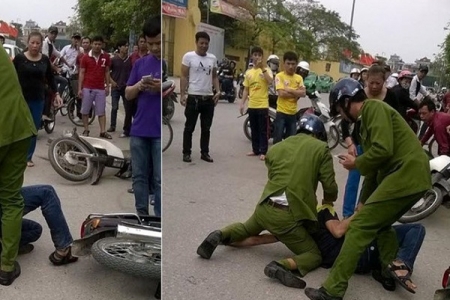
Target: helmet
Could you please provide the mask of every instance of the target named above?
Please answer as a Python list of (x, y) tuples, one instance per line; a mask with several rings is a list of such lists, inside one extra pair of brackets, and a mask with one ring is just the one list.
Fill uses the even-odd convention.
[(350, 73), (350, 75), (355, 74), (360, 74), (360, 70), (357, 68), (353, 68)]
[(58, 28), (55, 26), (50, 26), (48, 29), (48, 33), (54, 33), (58, 34)]
[(393, 73), (391, 76), (398, 79), (399, 75), (398, 73)]
[(314, 135), (320, 140), (326, 142), (327, 142), (327, 135), (325, 127), (323, 123), (318, 116), (311, 114), (306, 114), (301, 117), (301, 118), (299, 122), (299, 128), (297, 132), (297, 133), (306, 132), (312, 133)]
[(365, 67), (361, 69), (360, 73), (367, 72), (369, 69)]
[(429, 69), (427, 65), (420, 65), (419, 67), (419, 71), (422, 72), (428, 73)]
[[(344, 78), (339, 80), (330, 92), (329, 99), (330, 110), (335, 114), (337, 110), (336, 108), (339, 103), (342, 105), (341, 101), (345, 100), (346, 98), (350, 98), (354, 96), (359, 92), (362, 91), (364, 92), (364, 88), (359, 81), (351, 78)], [(346, 109), (348, 110), (348, 106)]]
[(400, 80), (404, 78), (408, 78), (411, 79), (413, 78), (413, 74), (409, 71), (408, 70), (404, 70), (403, 72), (402, 70), (398, 76), (398, 80)]
[(270, 60), (274, 60), (279, 61), (279, 57), (277, 55), (271, 54), (273, 55), (269, 55), (268, 59), (267, 57), (267, 62), (272, 61)]
[(302, 61), (298, 63), (297, 68), (301, 68), (305, 70), (310, 71), (310, 67), (308, 62), (304, 61)]

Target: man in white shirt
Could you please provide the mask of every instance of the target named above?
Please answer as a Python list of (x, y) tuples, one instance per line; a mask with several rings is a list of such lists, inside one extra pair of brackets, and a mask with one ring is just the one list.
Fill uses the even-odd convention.
[(75, 32), (72, 36), (72, 41), (71, 45), (67, 45), (62, 49), (60, 53), (62, 57), (66, 59), (67, 64), (62, 67), (64, 72), (70, 72), (71, 76), (71, 84), (73, 92), (76, 94), (78, 87), (78, 72), (79, 66), (77, 66), (77, 59), (80, 54), (84, 53), (84, 49), (80, 46), (81, 40), (81, 34)]
[[(201, 148), (201, 159), (208, 162), (212, 163), (213, 161), (209, 154), (210, 129), (213, 120), (215, 105), (216, 107), (220, 94), (220, 88), (217, 73), (217, 59), (215, 55), (208, 53), (210, 38), (206, 32), (197, 32), (195, 36), (196, 42), (196, 50), (187, 53), (183, 56), (181, 72), (182, 74), (180, 82), (181, 105), (185, 106), (185, 112), (186, 120), (183, 138), (183, 162), (191, 162), (192, 135), (195, 129), (198, 117), (200, 114), (201, 126), (201, 136), (200, 140)], [(214, 95), (212, 88), (213, 84), (216, 92)]]
[[(413, 77), (410, 87), (409, 91), (411, 100), (415, 101), (416, 103), (420, 103), (425, 96), (426, 98), (430, 94), (422, 84), (422, 81), (426, 76), (429, 70), (427, 65), (421, 65), (420, 64), (418, 73)], [(419, 138), (421, 139), (425, 133), (428, 128), (428, 124), (423, 124), (420, 129)]]

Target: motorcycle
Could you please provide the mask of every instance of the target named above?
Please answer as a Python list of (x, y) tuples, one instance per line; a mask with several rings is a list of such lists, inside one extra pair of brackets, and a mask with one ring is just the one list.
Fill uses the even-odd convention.
[(434, 300), (449, 300), (450, 298), (450, 267), (446, 269), (443, 275), (442, 282), (442, 289), (439, 289), (435, 291)]
[[(89, 215), (82, 224), (80, 234), (81, 238), (74, 241), (72, 247), (72, 254), (77, 257), (86, 256), (91, 254), (98, 263), (109, 268), (134, 276), (161, 280), (161, 242), (162, 238), (161, 223), (161, 218), (153, 216), (140, 216), (130, 213), (99, 214), (95, 213)], [(156, 299), (161, 299), (160, 292), (160, 282), (155, 294)]]
[[(314, 93), (308, 93), (307, 97), (308, 96), (313, 106), (300, 109), (296, 114), (297, 126), (297, 130), (298, 128), (299, 121), (304, 114), (314, 114), (318, 116), (324, 123), (327, 133), (328, 141), (328, 145), (330, 149), (334, 149), (338, 145), (339, 141), (339, 132), (335, 124), (331, 118), (329, 109), (321, 102), (320, 95), (316, 90)], [(269, 139), (273, 137), (274, 127), (274, 123), (276, 116), (276, 109), (270, 106), (269, 107)], [(244, 122), (243, 127), (244, 133), (247, 138), (251, 141), (251, 130), (249, 117), (247, 117)]]
[(61, 137), (54, 140), (49, 140), (50, 144), (48, 154), (50, 162), (54, 170), (65, 179), (76, 182), (80, 182), (92, 178), (91, 184), (96, 185), (99, 181), (105, 167), (120, 169), (114, 176), (121, 178), (129, 178), (130, 176), (128, 171), (131, 164), (131, 159), (125, 156), (123, 151), (110, 142), (100, 138), (88, 137), (78, 135), (76, 127), (72, 132), (67, 132)]
[(226, 100), (230, 103), (234, 103), (236, 98), (236, 90), (234, 86), (234, 82), (233, 77), (232, 75), (225, 75), (222, 71), (219, 75), (220, 88), (222, 92), (219, 99), (222, 100)]
[(177, 95), (174, 90), (175, 90), (175, 82), (171, 80), (167, 80), (169, 81), (163, 82), (162, 86), (163, 96), (162, 94), (163, 102), (163, 116), (168, 120), (172, 119), (173, 116), (175, 112), (175, 103), (177, 103)]
[(238, 77), (237, 86), (239, 86), (238, 96), (241, 100), (243, 96), (244, 87), (243, 83), (245, 78), (244, 79), (245, 75), (244, 73), (240, 73)]
[[(443, 201), (444, 197), (450, 195), (450, 156), (442, 155), (430, 160), (430, 167), (432, 179), (432, 189), (428, 190), (422, 198), (407, 212), (399, 219), (399, 222), (404, 223), (412, 223), (423, 219), (431, 215), (439, 208)], [(430, 153), (427, 154), (431, 157), (432, 157)]]

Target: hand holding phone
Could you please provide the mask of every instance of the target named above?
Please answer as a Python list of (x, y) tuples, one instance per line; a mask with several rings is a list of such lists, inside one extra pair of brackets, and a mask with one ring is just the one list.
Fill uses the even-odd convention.
[(150, 83), (153, 79), (153, 76), (151, 75), (145, 75), (147, 76), (142, 76), (141, 80), (146, 83)]

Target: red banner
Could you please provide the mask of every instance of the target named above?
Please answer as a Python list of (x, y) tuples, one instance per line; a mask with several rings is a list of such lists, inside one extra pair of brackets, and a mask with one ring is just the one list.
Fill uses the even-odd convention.
[(179, 18), (186, 18), (187, 16), (187, 9), (184, 7), (178, 6), (170, 3), (164, 2), (162, 2), (162, 13), (169, 16)]

